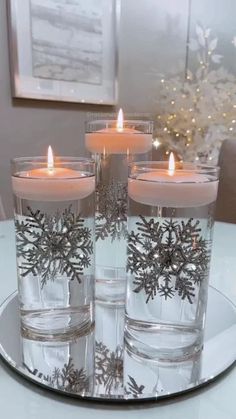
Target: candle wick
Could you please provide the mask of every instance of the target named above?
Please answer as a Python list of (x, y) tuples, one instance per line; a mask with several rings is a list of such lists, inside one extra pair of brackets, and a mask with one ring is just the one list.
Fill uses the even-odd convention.
[(48, 171), (49, 175), (53, 175), (54, 173), (54, 167), (48, 167)]

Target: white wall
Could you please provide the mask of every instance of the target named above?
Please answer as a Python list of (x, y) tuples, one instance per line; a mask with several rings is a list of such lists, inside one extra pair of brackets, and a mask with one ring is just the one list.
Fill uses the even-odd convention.
[[(186, 50), (187, 24), (189, 0), (121, 0), (120, 45), (119, 98), (118, 106), (122, 105), (126, 112), (157, 113), (159, 108), (157, 81), (164, 76), (178, 72), (184, 74)], [(6, 1), (0, 0), (0, 160), (0, 191), (8, 215), (12, 215), (12, 207), (9, 163), (10, 159), (15, 156), (45, 155), (48, 143), (52, 145), (58, 155), (84, 155), (84, 124), (86, 117), (86, 111), (100, 112), (114, 109), (105, 107), (88, 106), (19, 99), (11, 99), (7, 34)], [(236, 47), (234, 57), (230, 45), (230, 41), (236, 34), (235, 18), (236, 14), (236, 0), (192, 0), (191, 31), (192, 36), (197, 21), (208, 27), (220, 37), (219, 53), (226, 55), (224, 61), (230, 69), (236, 73)]]

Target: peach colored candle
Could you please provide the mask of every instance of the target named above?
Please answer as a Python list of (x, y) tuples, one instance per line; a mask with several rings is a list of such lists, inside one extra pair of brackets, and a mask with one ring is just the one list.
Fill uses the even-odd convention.
[(21, 199), (40, 201), (65, 201), (85, 198), (91, 194), (95, 189), (95, 180), (94, 176), (89, 177), (85, 174), (79, 171), (61, 167), (55, 167), (51, 147), (48, 148), (48, 160), (47, 167), (38, 168), (28, 171), (22, 171), (12, 177), (13, 193)]
[(178, 208), (179, 207), (194, 207), (206, 205), (216, 200), (218, 187), (218, 181), (212, 181), (208, 175), (195, 173), (190, 171), (182, 170), (175, 171), (173, 155), (170, 157), (168, 170), (161, 170), (161, 169), (141, 174), (135, 179), (129, 178), (128, 185), (128, 194), (130, 198), (137, 202), (153, 206), (170, 207)]
[(130, 128), (124, 126), (123, 113), (121, 109), (120, 110), (118, 116), (116, 127), (111, 127), (97, 131), (98, 132), (88, 133), (86, 135), (86, 146), (88, 150), (92, 153), (109, 154), (138, 154), (145, 153), (151, 150), (152, 146), (152, 135), (143, 133), (140, 131)]

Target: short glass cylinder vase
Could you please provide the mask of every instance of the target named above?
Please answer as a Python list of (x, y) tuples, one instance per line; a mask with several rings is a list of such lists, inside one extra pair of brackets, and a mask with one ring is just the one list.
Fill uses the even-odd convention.
[(54, 166), (48, 166), (45, 158), (41, 157), (34, 158), (17, 158), (12, 161), (12, 182), (14, 201), (18, 282), (18, 293), (23, 335), (31, 339), (39, 339), (43, 340), (68, 338), (80, 336), (89, 332), (94, 326), (94, 203), (95, 178), (94, 161), (87, 159), (62, 157), (54, 162)]
[[(96, 163), (96, 204), (95, 221), (96, 251), (96, 298), (100, 301), (104, 301), (124, 304), (125, 298), (125, 289), (126, 279), (123, 273), (126, 268), (127, 221), (127, 198), (128, 164), (138, 159), (149, 160), (152, 147), (152, 141), (153, 123), (149, 121), (129, 120), (122, 121), (120, 126), (116, 120), (95, 120), (87, 124), (86, 143), (86, 147), (92, 155)], [(104, 273), (108, 271), (107, 267), (113, 273), (110, 278), (107, 275), (101, 276), (104, 267)], [(123, 274), (120, 277), (116, 275), (119, 272)]]
[(125, 341), (128, 348), (131, 352), (143, 357), (160, 361), (173, 361), (184, 360), (193, 356), (201, 350), (203, 345), (205, 315), (207, 306), (208, 285), (214, 217), (214, 208), (217, 195), (219, 170), (217, 167), (206, 166), (184, 163), (175, 170), (168, 170), (168, 162), (140, 162), (130, 165), (128, 188), (129, 201), (128, 206), (128, 238), (127, 289), (125, 315)]

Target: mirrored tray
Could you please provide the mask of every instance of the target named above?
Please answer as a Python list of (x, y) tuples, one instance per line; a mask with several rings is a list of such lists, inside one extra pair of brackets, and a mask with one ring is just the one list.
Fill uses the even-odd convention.
[(236, 356), (236, 308), (227, 298), (214, 288), (210, 288), (207, 316), (204, 347), (202, 353), (194, 358), (184, 362), (173, 363), (159, 363), (142, 359), (130, 353), (123, 345), (123, 334), (124, 308), (96, 303), (96, 328), (90, 335), (84, 336), (72, 341), (60, 342), (50, 342), (31, 340), (22, 336), (20, 328), (17, 294), (12, 294), (2, 305), (0, 309), (0, 354), (4, 361), (17, 372), (32, 382), (52, 391), (58, 392), (64, 395), (87, 400), (122, 403), (157, 400), (178, 395), (194, 389), (212, 381), (235, 364)]

